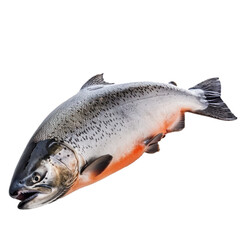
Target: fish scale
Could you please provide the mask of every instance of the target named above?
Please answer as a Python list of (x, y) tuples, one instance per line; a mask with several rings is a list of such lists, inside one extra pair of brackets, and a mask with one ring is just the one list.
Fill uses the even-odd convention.
[(121, 84), (114, 84), (105, 82), (102, 74), (95, 76), (85, 83), (78, 93), (57, 107), (42, 123), (32, 137), (24, 152), (14, 173), (9, 192), (12, 197), (21, 200), (19, 208), (26, 209), (40, 206), (49, 203), (78, 189), (100, 180), (132, 163), (145, 152), (151, 154), (159, 151), (159, 142), (167, 133), (182, 130), (185, 125), (184, 112), (191, 112), (223, 120), (232, 120), (236, 119), (227, 106), (220, 97), (220, 81), (216, 78), (207, 80), (188, 90), (178, 88), (174, 82), (167, 84), (148, 82), (140, 82)]

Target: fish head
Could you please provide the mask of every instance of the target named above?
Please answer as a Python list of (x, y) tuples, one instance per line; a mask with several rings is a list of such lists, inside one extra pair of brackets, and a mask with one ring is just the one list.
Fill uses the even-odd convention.
[(29, 209), (41, 206), (45, 204), (53, 202), (65, 194), (73, 184), (77, 178), (79, 172), (78, 169), (78, 160), (73, 149), (64, 142), (58, 142), (52, 139), (41, 141), (36, 143), (30, 140), (16, 168), (10, 185), (9, 192), (10, 196), (21, 201), (18, 206), (19, 209)]

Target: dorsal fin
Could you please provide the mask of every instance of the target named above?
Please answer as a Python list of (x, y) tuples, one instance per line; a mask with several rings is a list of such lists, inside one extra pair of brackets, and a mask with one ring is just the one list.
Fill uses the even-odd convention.
[(114, 83), (109, 83), (105, 82), (103, 76), (103, 74), (104, 73), (100, 74), (94, 76), (85, 83), (85, 84), (80, 88), (83, 89), (90, 86), (95, 85), (109, 85)]
[(169, 84), (176, 86), (177, 86), (176, 82), (172, 81), (170, 81)]

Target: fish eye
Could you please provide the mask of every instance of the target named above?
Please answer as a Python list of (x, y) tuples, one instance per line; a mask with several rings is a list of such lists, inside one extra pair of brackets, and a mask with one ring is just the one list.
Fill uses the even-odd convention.
[(39, 174), (40, 173), (34, 172), (32, 176), (32, 182), (35, 183), (39, 182), (41, 179), (41, 175)]

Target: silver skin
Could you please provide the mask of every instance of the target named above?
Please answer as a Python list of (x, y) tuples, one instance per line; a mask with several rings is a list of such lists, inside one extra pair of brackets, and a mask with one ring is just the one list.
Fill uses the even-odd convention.
[(125, 150), (130, 150), (139, 138), (147, 138), (151, 133), (152, 129), (159, 128), (160, 124), (176, 112), (182, 108), (186, 108), (194, 110), (199, 109), (203, 109), (207, 107), (207, 103), (202, 96), (201, 90), (187, 90), (181, 89), (171, 84), (167, 84), (148, 82), (131, 83), (121, 84), (106, 84), (103, 80), (102, 75), (98, 75), (89, 80), (92, 84), (86, 83), (77, 94), (59, 106), (45, 119), (36, 132), (33, 137), (34, 142), (38, 142), (47, 139), (55, 139), (69, 144), (75, 151), (81, 161), (79, 164), (80, 167), (90, 159), (108, 154), (112, 155), (115, 159), (119, 158)]
[[(169, 132), (174, 131), (180, 131), (184, 126), (184, 122), (179, 129), (179, 121), (183, 121), (181, 109), (186, 109), (190, 112), (200, 112), (208, 108), (208, 102), (205, 97), (203, 89), (196, 89), (184, 90), (179, 88), (172, 84), (164, 84), (147, 82), (122, 84), (110, 84), (105, 82), (102, 75), (97, 75), (84, 84), (80, 91), (70, 99), (60, 105), (51, 113), (47, 117), (39, 127), (32, 137), (23, 154), (17, 166), (11, 182), (9, 193), (13, 197), (21, 201), (18, 207), (22, 209), (28, 209), (38, 207), (54, 201), (67, 193), (78, 177), (82, 181), (88, 181), (88, 176), (83, 176), (82, 169), (92, 161), (102, 156), (111, 156), (113, 162), (117, 162), (121, 157), (130, 153), (137, 144), (144, 143), (149, 137), (153, 137), (157, 130), (162, 128), (165, 132), (159, 132), (164, 135)], [(164, 129), (163, 126), (167, 120), (174, 118), (175, 119), (169, 129)], [(233, 120), (237, 118), (233, 115), (227, 120)], [(216, 81), (220, 87), (220, 82)]]

